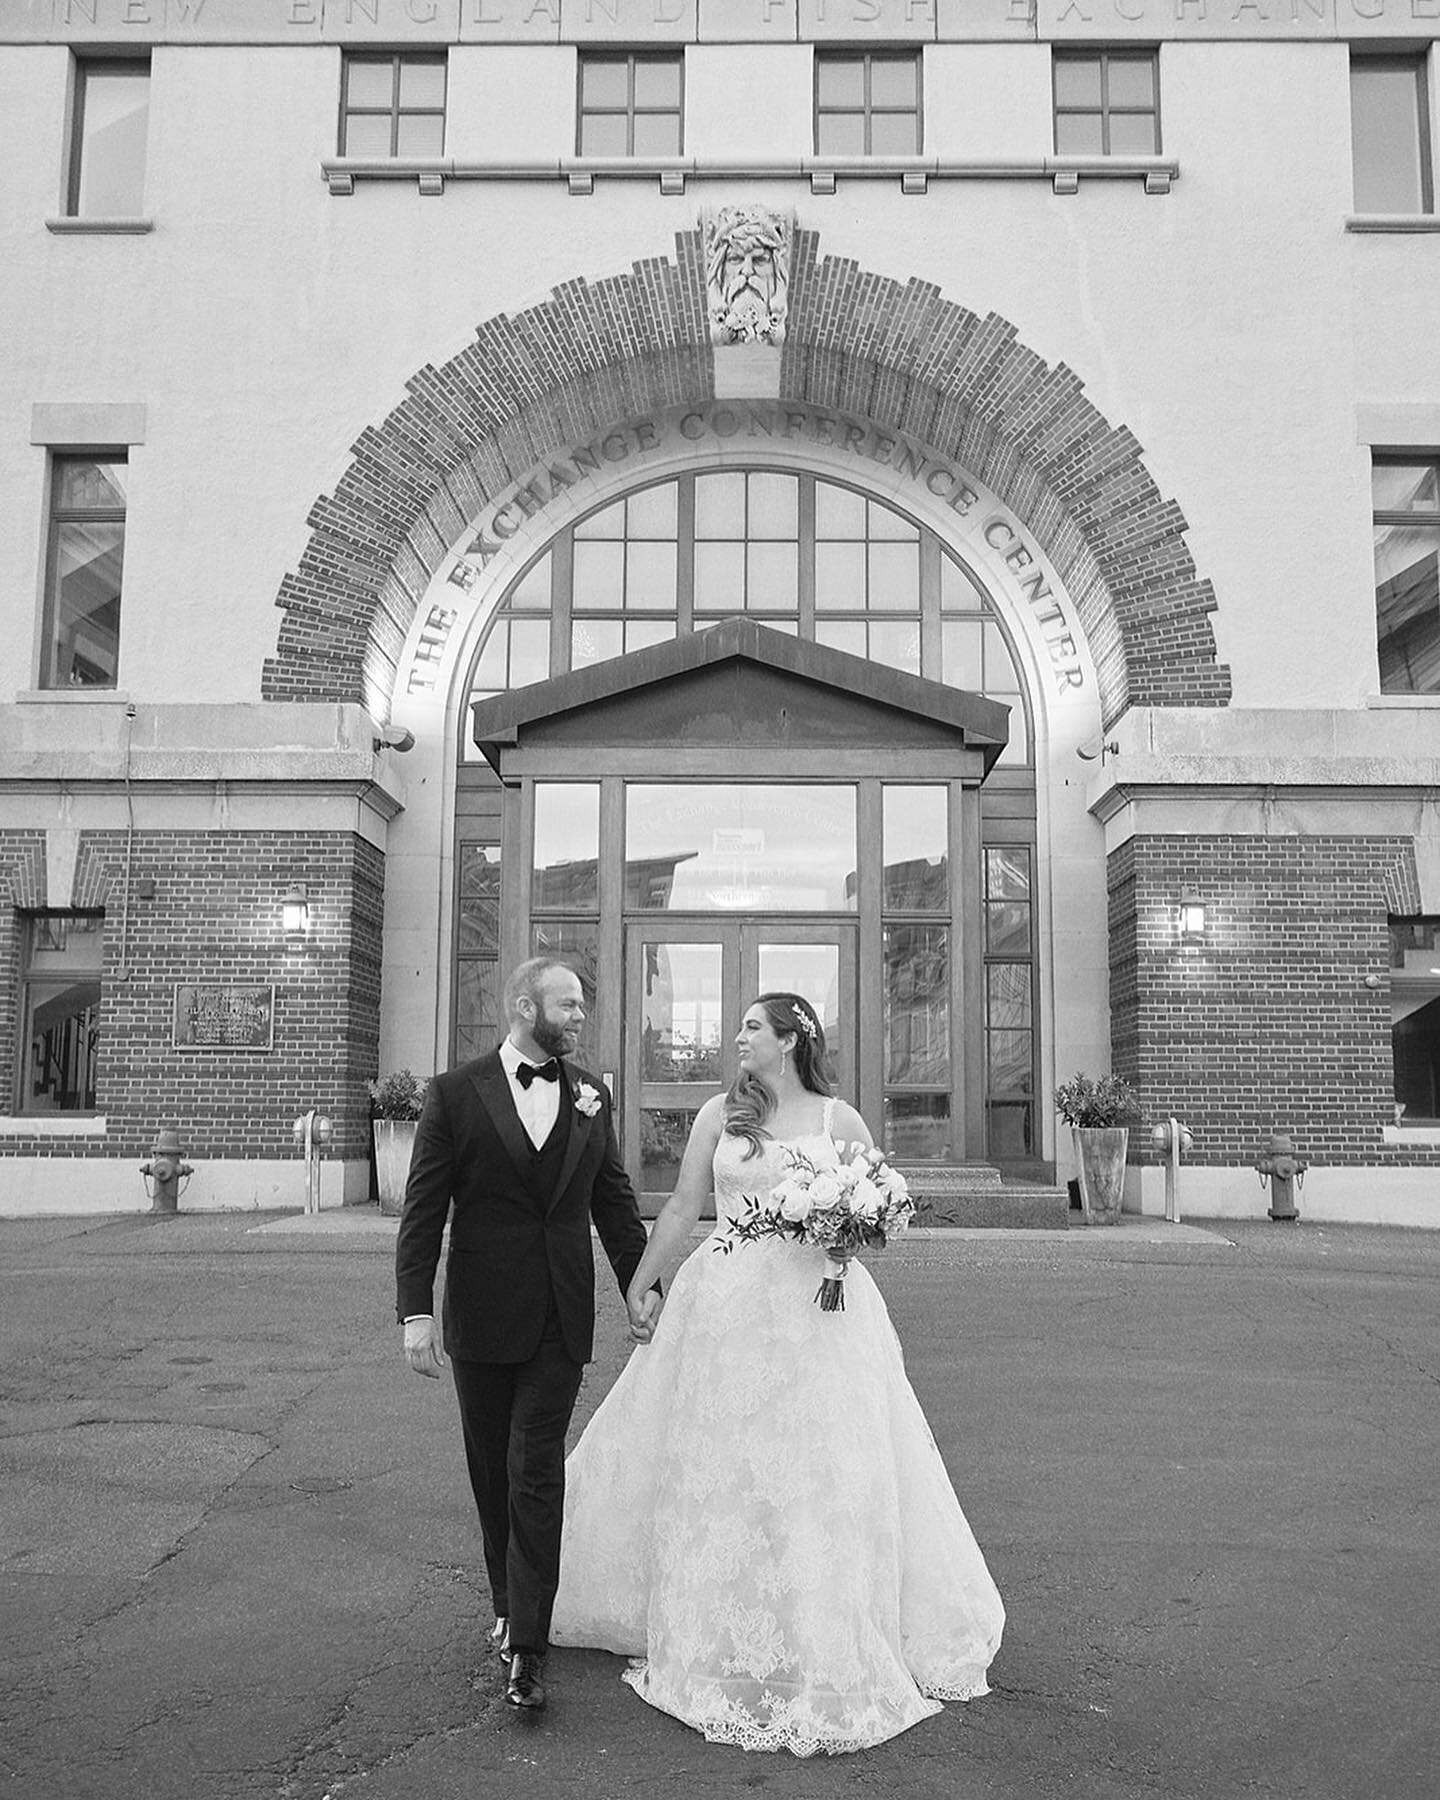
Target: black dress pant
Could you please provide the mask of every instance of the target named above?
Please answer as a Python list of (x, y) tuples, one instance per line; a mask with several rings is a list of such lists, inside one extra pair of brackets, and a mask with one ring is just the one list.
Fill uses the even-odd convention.
[(565, 1437), (583, 1376), (583, 1365), (571, 1359), (553, 1313), (535, 1355), (525, 1363), (503, 1364), (452, 1360), (470, 1479), (481, 1526), (486, 1565), (496, 1613), (509, 1619), (511, 1650), (545, 1653), (558, 1580), (563, 1517)]

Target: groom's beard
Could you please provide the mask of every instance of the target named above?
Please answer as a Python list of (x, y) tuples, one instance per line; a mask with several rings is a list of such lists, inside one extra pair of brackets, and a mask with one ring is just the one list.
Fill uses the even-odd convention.
[(550, 1056), (563, 1057), (572, 1053), (578, 1042), (578, 1032), (538, 1016), (531, 1028), (531, 1034), (536, 1044)]

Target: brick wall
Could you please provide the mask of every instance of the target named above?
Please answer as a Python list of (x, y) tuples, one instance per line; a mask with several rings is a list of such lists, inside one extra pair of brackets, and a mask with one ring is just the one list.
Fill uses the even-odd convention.
[[(104, 907), (106, 917), (98, 1105), (108, 1122), (105, 1139), (5, 1137), (0, 1155), (141, 1156), (159, 1126), (176, 1125), (192, 1158), (284, 1158), (294, 1154), (290, 1123), (312, 1105), (334, 1120), (333, 1156), (364, 1158), (369, 1132), (366, 1080), (377, 1071), (384, 864), (382, 853), (354, 834), (144, 832), (136, 834), (131, 854), (131, 892), (153, 879), (154, 899), (133, 898), (123, 923), (125, 834), (84, 833), (76, 868), (75, 905)], [(274, 986), (274, 1047), (269, 1052), (173, 1046), (173, 985), (195, 982)], [(0, 1095), (14, 1094), (18, 1039), (19, 909), (45, 904), (43, 834), (0, 833)], [(281, 930), (281, 896), (296, 880), (307, 885), (312, 925), (303, 949), (288, 949)]]
[[(1112, 1060), (1140, 1091), (1146, 1126), (1175, 1115), (1195, 1132), (1194, 1163), (1225, 1164), (1253, 1161), (1275, 1128), (1289, 1131), (1304, 1157), (1322, 1164), (1440, 1163), (1440, 1151), (1385, 1145), (1380, 1130), (1394, 1120), (1389, 1003), (1387, 912), (1415, 887), (1413, 846), (1401, 837), (1137, 837), (1111, 854), (1108, 867)], [(1178, 900), (1183, 889), (1192, 889), (1208, 909), (1205, 941), (1196, 945), (1178, 940)], [(1366, 975), (1382, 976), (1378, 989), (1365, 988)]]
[[(820, 258), (818, 234), (800, 230), (795, 237), (780, 396), (848, 412), (903, 434), (987, 483), (1027, 525), (1059, 571), (1090, 640), (1107, 724), (1132, 704), (1225, 706), (1230, 696), (1229, 672), (1215, 660), (1213, 589), (1196, 574), (1179, 505), (1160, 494), (1132, 432), (1105, 419), (1085, 396), (1081, 379), (1063, 365), (1048, 365), (1020, 342), (1014, 325), (998, 315), (976, 315), (917, 278), (904, 283), (870, 273), (847, 258)], [(427, 366), (411, 378), (406, 399), (353, 445), (353, 461), (332, 493), (314, 502), (309, 543), (276, 598), (285, 615), (261, 684), (264, 698), (386, 703), (407, 628), (434, 572), (484, 506), (552, 455), (627, 418), (714, 396), (700, 234), (678, 234), (676, 260), (650, 259), (606, 280), (568, 282), (532, 309), (484, 322), (473, 344), (439, 368)]]

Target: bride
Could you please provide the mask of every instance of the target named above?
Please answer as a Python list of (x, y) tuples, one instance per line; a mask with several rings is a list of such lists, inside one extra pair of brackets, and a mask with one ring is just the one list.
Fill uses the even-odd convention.
[[(647, 1701), (719, 1742), (804, 1755), (858, 1750), (884, 1741), (940, 1710), (939, 1700), (982, 1696), (1004, 1622), (1003, 1607), (906, 1375), (899, 1344), (878, 1290), (862, 1265), (848, 1268), (845, 1309), (827, 1313), (814, 1304), (824, 1253), (784, 1238), (734, 1244), (722, 1254), (726, 1223), (785, 1176), (787, 1145), (823, 1165), (837, 1162), (836, 1142), (872, 1141), (858, 1112), (829, 1096), (822, 1027), (806, 1000), (791, 993), (763, 993), (747, 1011), (739, 1035), (740, 1077), (698, 1112), (677, 1181), (626, 1293), (637, 1349), (569, 1456), (561, 1569), (551, 1640), (634, 1657), (623, 1678)], [(687, 1245), (712, 1186), (717, 1230), (679, 1269), (664, 1308), (651, 1286)]]

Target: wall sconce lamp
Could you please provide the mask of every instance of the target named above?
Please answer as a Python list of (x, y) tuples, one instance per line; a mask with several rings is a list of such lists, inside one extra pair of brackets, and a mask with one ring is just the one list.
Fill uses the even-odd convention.
[(294, 883), (285, 892), (282, 902), (282, 918), (284, 935), (288, 938), (304, 937), (308, 933), (310, 924), (310, 910), (305, 883)]
[(1201, 941), (1205, 938), (1207, 926), (1206, 905), (1193, 890), (1187, 889), (1182, 891), (1179, 904), (1179, 927), (1182, 940), (1192, 942)]

